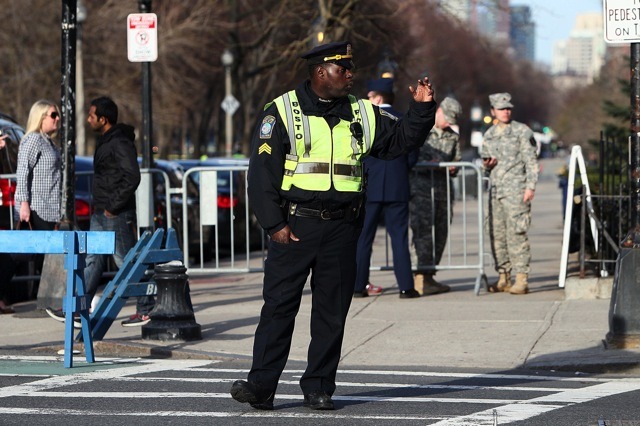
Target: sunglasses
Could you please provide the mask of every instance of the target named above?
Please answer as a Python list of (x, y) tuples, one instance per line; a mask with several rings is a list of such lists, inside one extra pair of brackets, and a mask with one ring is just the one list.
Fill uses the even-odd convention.
[(59, 118), (59, 113), (57, 112), (53, 112), (48, 116), (50, 117), (54, 120), (58, 118)]

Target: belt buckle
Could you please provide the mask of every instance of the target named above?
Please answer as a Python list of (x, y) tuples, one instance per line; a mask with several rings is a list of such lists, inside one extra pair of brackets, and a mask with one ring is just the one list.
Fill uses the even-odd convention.
[(321, 219), (326, 220), (330, 220), (331, 218), (331, 212), (325, 209), (320, 212), (320, 215)]

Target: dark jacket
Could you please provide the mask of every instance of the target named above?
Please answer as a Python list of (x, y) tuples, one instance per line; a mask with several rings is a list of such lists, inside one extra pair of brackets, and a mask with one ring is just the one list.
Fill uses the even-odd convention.
[[(347, 206), (363, 194), (355, 192), (339, 192), (332, 188), (324, 192), (308, 191), (293, 187), (285, 194), (281, 190), (284, 168), (285, 157), (290, 151), (289, 137), (274, 102), (263, 111), (252, 139), (250, 164), (248, 175), (248, 191), (252, 208), (262, 227), (272, 234), (283, 228), (287, 223), (286, 217), (281, 207), (285, 201), (289, 201), (318, 208), (331, 209)], [(420, 103), (411, 101), (409, 110), (402, 120), (397, 121), (385, 114), (381, 114), (378, 106), (373, 106), (376, 122), (375, 141), (372, 145), (371, 156), (382, 159), (393, 159), (422, 145), (434, 123), (437, 106), (436, 102)], [(352, 112), (348, 97), (344, 97), (330, 102), (322, 102), (311, 89), (308, 79), (295, 90), (303, 113), (310, 116), (324, 117), (332, 129), (341, 119), (352, 121)], [(350, 137), (343, 143), (351, 143)], [(268, 130), (265, 135), (265, 122)], [(268, 147), (265, 153), (265, 143)]]
[[(368, 202), (409, 202), (409, 171), (408, 158), (407, 154), (404, 154), (392, 160), (381, 160), (371, 156), (366, 157), (363, 161), (364, 173), (367, 178), (366, 193)], [(401, 118), (402, 114), (390, 106), (379, 107), (387, 111), (396, 117)]]
[(137, 160), (137, 152), (134, 142), (135, 136), (133, 127), (125, 124), (116, 124), (105, 133), (98, 138), (94, 158), (93, 202), (95, 211), (99, 213), (105, 210), (116, 215), (124, 211), (136, 209), (135, 192), (140, 182), (140, 172)]

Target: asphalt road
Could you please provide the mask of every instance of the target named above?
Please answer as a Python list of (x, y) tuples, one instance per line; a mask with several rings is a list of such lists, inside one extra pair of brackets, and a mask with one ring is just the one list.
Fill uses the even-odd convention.
[(335, 411), (319, 412), (303, 408), (298, 381), (305, 365), (291, 362), (282, 377), (276, 397), (274, 412), (259, 411), (231, 399), (228, 392), (232, 381), (246, 376), (248, 361), (104, 359), (89, 365), (78, 361), (73, 369), (64, 369), (54, 357), (0, 357), (0, 425), (132, 425), (209, 425), (214, 424), (237, 425), (250, 424), (273, 425), (503, 425), (573, 425), (640, 424), (632, 421), (640, 418), (640, 377), (622, 376), (607, 376), (516, 370), (502, 372), (474, 370), (383, 368), (352, 369), (344, 365), (339, 372)]

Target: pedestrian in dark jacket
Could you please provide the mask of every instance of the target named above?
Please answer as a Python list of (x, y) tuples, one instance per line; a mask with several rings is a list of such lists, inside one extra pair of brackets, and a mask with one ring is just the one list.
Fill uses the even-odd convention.
[[(116, 240), (115, 252), (113, 256), (116, 265), (120, 268), (129, 250), (135, 245), (137, 232), (135, 192), (140, 182), (140, 174), (135, 143), (134, 128), (129, 125), (118, 123), (118, 107), (109, 97), (99, 97), (91, 102), (87, 121), (91, 128), (99, 134), (94, 155), (93, 198), (93, 212), (90, 223), (90, 231), (114, 231)], [(93, 297), (98, 289), (102, 272), (106, 269), (108, 255), (87, 254), (84, 275), (86, 293)], [(155, 304), (152, 296), (138, 297), (136, 314), (122, 322), (122, 326), (134, 326), (143, 325), (149, 322), (149, 313)], [(61, 311), (53, 312), (46, 311), (55, 319), (65, 320)]]

